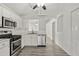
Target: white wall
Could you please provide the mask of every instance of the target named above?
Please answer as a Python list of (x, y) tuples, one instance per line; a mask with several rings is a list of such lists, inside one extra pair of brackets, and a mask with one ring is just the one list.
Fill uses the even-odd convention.
[[(0, 17), (1, 18), (0, 21), (3, 21), (2, 20), (1, 16), (2, 18), (2, 16), (10, 18), (11, 21), (15, 21), (17, 23), (17, 27), (15, 28), (10, 28), (12, 29), (8, 28), (0, 28), (2, 30), (11, 30), (12, 32), (12, 34), (19, 34), (19, 36), (22, 32), (22, 18), (17, 14), (9, 8), (2, 4), (0, 4), (0, 14), (1, 12)], [(2, 22), (0, 22), (0, 23), (1, 23)]]
[(27, 27), (28, 24), (29, 19), (30, 20), (34, 20), (35, 19), (39, 20), (39, 33), (46, 33), (46, 23), (48, 19), (48, 17), (46, 16), (41, 16), (35, 15), (31, 16), (31, 14), (29, 18), (26, 16), (21, 17), (23, 18), (23, 22), (25, 23), (22, 24), (26, 24), (23, 26), (27, 25), (26, 26), (28, 30), (28, 25)]
[(53, 19), (50, 20), (46, 25), (46, 33), (47, 37), (49, 37), (52, 41), (52, 23), (56, 21), (57, 20), (53, 18)]
[[(56, 40), (56, 44), (59, 45), (61, 48), (64, 49), (69, 55), (78, 55), (79, 53), (78, 53), (79, 52), (78, 49), (77, 49), (77, 51), (74, 53), (74, 49), (79, 48), (76, 46), (74, 47), (74, 49), (73, 49), (73, 46), (72, 45), (74, 45), (74, 43), (72, 42), (73, 40), (71, 39), (72, 37), (71, 37), (71, 34), (72, 32), (71, 32), (72, 27), (71, 27), (71, 12), (72, 12), (72, 10), (76, 9), (76, 8), (79, 8), (79, 4), (59, 4), (58, 7), (57, 7), (58, 9), (55, 10), (58, 11), (60, 9), (60, 11), (59, 14), (56, 16), (56, 35), (55, 35), (56, 37), (55, 38), (56, 38), (55, 40)], [(47, 36), (51, 39), (52, 39), (52, 18), (51, 21), (46, 24), (46, 34), (47, 34)], [(61, 18), (58, 18), (62, 16), (62, 19), (64, 19), (62, 20), (63, 21), (63, 24), (62, 25), (63, 25), (63, 27), (62, 26), (63, 30), (61, 30), (61, 26), (60, 26), (60, 30), (61, 30), (60, 32), (57, 31), (57, 21), (60, 20)], [(76, 41), (78, 41), (77, 39)], [(63, 16), (62, 15), (63, 15)], [(77, 42), (76, 42), (77, 43)], [(75, 45), (76, 45), (76, 44)]]
[[(63, 9), (63, 10), (60, 15), (62, 14), (63, 16), (63, 32), (56, 32), (56, 43), (62, 48), (70, 55), (74, 55), (72, 46), (73, 42), (72, 44), (71, 33), (71, 11), (74, 10), (74, 9), (79, 7), (79, 4), (65, 4), (61, 6), (66, 7), (64, 8)], [(58, 18), (57, 16), (57, 20), (60, 20)], [(78, 51), (77, 50), (77, 52), (78, 52)]]
[(52, 34), (53, 30), (53, 27), (52, 29), (53, 25), (52, 24), (57, 21), (55, 20), (57, 19), (53, 18), (48, 22), (46, 24), (46, 37), (47, 35), (46, 40), (46, 44), (47, 46), (51, 46), (54, 39), (53, 38), (53, 32)]

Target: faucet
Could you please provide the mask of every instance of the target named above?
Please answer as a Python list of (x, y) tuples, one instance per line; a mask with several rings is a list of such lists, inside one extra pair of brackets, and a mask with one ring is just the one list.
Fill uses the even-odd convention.
[(32, 34), (34, 34), (33, 28), (32, 30)]

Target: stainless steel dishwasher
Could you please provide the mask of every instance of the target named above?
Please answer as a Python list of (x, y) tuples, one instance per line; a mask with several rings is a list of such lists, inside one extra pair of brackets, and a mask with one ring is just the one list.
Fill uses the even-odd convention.
[(46, 34), (38, 34), (38, 47), (46, 47)]

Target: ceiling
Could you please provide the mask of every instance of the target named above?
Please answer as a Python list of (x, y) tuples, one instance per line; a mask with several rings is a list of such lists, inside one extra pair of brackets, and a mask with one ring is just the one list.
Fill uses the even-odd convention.
[[(57, 4), (51, 3), (47, 3), (45, 4), (47, 9), (48, 10), (43, 10), (42, 8), (38, 8), (34, 10), (31, 8), (36, 4), (32, 3), (4, 3), (4, 5), (8, 6), (10, 8), (18, 14), (22, 16), (34, 14), (38, 14), (39, 12), (46, 15), (50, 15), (52, 11), (52, 15), (54, 11), (55, 13), (55, 11), (57, 8)], [(56, 10), (56, 13), (54, 15), (58, 12)]]
[(52, 17), (56, 17), (56, 16), (64, 11), (64, 9), (68, 9), (74, 6), (78, 5), (79, 7), (79, 4), (77, 3), (45, 3), (47, 9), (45, 10), (44, 10), (41, 8), (37, 8), (34, 10), (31, 8), (36, 4), (34, 3), (2, 3), (11, 9), (19, 15), (23, 17), (30, 17), (28, 18), (36, 16), (37, 18), (36, 14), (37, 15), (40, 13), (49, 17), (49, 18)]

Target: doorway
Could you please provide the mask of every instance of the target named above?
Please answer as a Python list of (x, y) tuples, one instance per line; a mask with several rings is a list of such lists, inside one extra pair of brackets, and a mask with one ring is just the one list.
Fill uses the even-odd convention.
[(71, 29), (72, 27), (71, 32), (72, 30), (71, 35), (71, 39), (72, 39), (71, 43), (72, 47), (71, 45), (72, 51), (72, 55), (79, 55), (79, 28), (78, 30), (79, 26), (79, 13), (78, 15), (79, 11), (79, 8), (74, 9), (71, 13)]
[(53, 22), (52, 25), (52, 39), (55, 43), (55, 22)]

